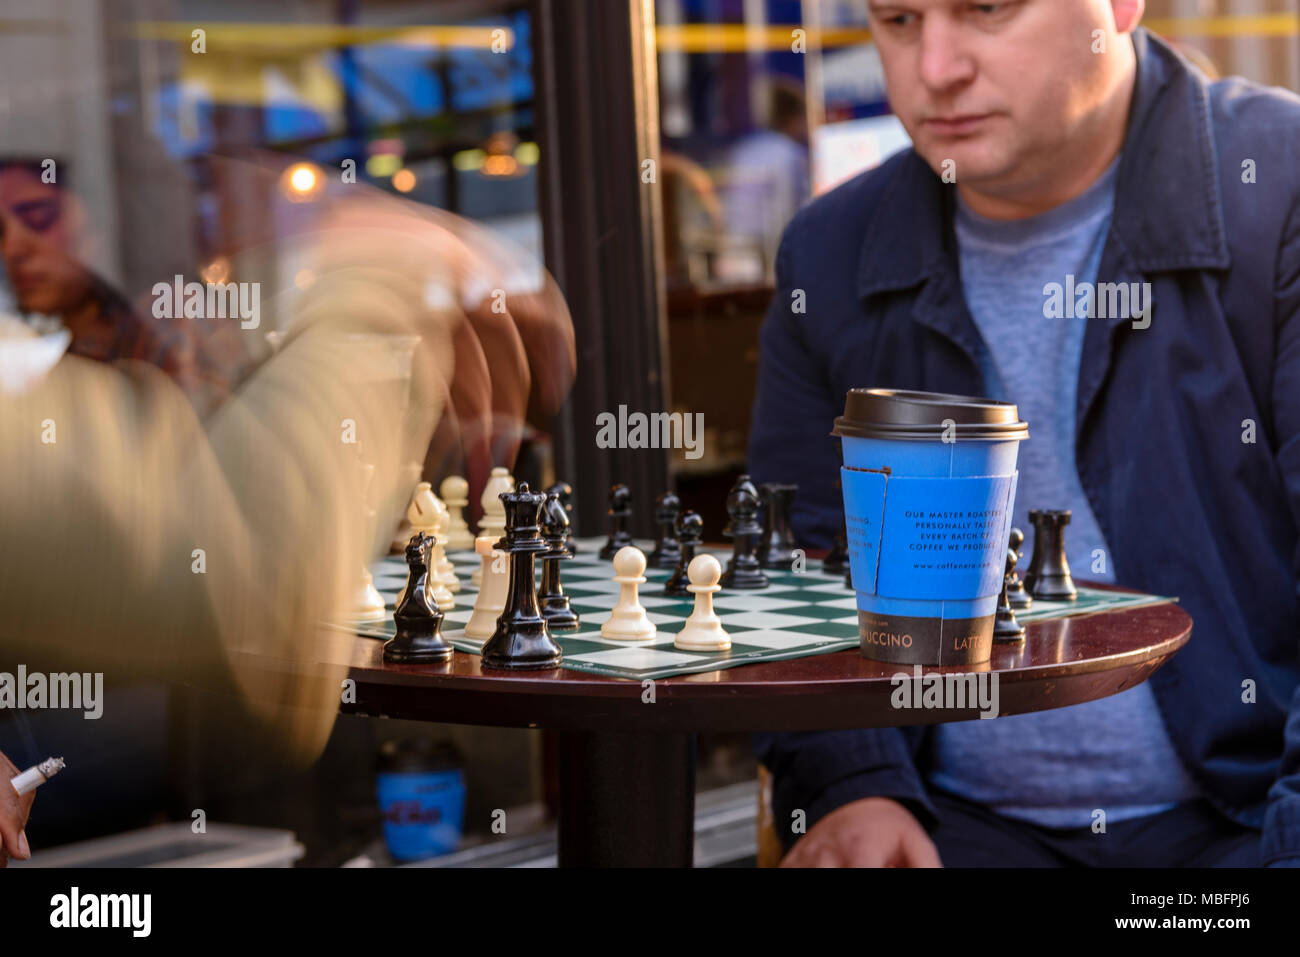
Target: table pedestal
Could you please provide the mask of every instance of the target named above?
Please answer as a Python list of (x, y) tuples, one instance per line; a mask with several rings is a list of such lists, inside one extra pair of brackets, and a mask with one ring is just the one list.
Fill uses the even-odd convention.
[(694, 835), (695, 734), (672, 732), (607, 732), (567, 731), (560, 733), (559, 756), (558, 862), (561, 867), (656, 866), (690, 867), (693, 861)]

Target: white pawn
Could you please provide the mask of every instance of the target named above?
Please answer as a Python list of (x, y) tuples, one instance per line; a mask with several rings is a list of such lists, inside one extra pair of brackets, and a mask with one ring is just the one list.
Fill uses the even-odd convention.
[(644, 575), (646, 560), (645, 554), (634, 546), (625, 546), (616, 553), (613, 559), (613, 566), (616, 573), (613, 580), (621, 584), (619, 599), (609, 618), (601, 627), (602, 636), (609, 639), (641, 641), (654, 638), (657, 632), (655, 625), (649, 620), (645, 608), (639, 603), (638, 586), (646, 581)]
[(716, 558), (709, 554), (701, 554), (693, 558), (686, 571), (690, 583), (686, 589), (695, 595), (694, 609), (675, 639), (674, 646), (679, 649), (701, 651), (721, 651), (730, 649), (731, 641), (713, 607), (713, 594), (722, 588), (718, 583), (723, 570)]
[(440, 492), (449, 512), (446, 547), (452, 550), (467, 550), (475, 548), (474, 537), (465, 520), (463, 510), (468, 504), (468, 482), (462, 476), (450, 476), (441, 483)]
[[(505, 531), (505, 514), (504, 505), (499, 497), (501, 493), (514, 492), (515, 484), (507, 469), (503, 467), (493, 467), (481, 497), (481, 504), (483, 508), (483, 517), (480, 523), (479, 535), (489, 537), (495, 542), (503, 536)], [(482, 585), (482, 568), (475, 570), (471, 576), (473, 584)]]
[(383, 597), (374, 586), (372, 573), (363, 564), (361, 580), (354, 597), (353, 618), (358, 621), (380, 621), (387, 618), (387, 612)]
[(432, 557), (433, 567), (430, 571), (432, 576), (452, 594), (460, 591), (461, 585), (456, 575), (455, 566), (446, 555), (445, 546), (447, 539), (447, 532), (450, 522), (448, 510), (441, 500), (435, 498), (439, 518), (436, 531), (436, 542)]
[(496, 540), (485, 535), (475, 539), (475, 550), (481, 558), (480, 570), (484, 583), (477, 596), (472, 615), (465, 627), (466, 638), (487, 639), (494, 634), (497, 620), (505, 609), (505, 602), (508, 594), (509, 580), (508, 558), (497, 561), (493, 554)]

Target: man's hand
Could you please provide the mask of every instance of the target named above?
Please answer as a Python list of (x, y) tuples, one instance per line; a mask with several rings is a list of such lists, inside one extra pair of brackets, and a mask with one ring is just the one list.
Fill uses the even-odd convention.
[(19, 797), (9, 781), (21, 771), (0, 751), (0, 867), (6, 866), (10, 856), (23, 860), (29, 859), (31, 855), (24, 830), (34, 798), (34, 791)]
[(902, 804), (889, 798), (873, 797), (855, 801), (838, 808), (820, 820), (806, 835), (801, 838), (781, 862), (782, 867), (941, 867), (939, 854), (920, 823)]

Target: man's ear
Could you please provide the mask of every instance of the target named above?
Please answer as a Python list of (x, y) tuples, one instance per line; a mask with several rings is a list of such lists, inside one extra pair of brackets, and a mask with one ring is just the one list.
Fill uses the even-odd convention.
[(1111, 0), (1117, 33), (1123, 34), (1132, 32), (1140, 23), (1144, 10), (1145, 5), (1144, 0)]

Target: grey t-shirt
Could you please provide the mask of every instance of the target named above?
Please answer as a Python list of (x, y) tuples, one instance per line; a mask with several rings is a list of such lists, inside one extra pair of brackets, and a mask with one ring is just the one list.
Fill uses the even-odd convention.
[[(1075, 459), (1075, 411), (1078, 370), (1087, 318), (1047, 318), (1045, 284), (1094, 283), (1113, 208), (1118, 160), (1086, 193), (1048, 212), (1020, 221), (996, 221), (981, 217), (959, 202), (955, 225), (965, 300), (983, 339), (982, 369), (989, 396), (1016, 402), (1032, 436), (1021, 445), (1014, 523), (1026, 532), (1025, 559), (1031, 555), (1033, 534), (1026, 515), (1030, 508), (1070, 508), (1073, 514), (1066, 531), (1067, 560), (1076, 576), (1113, 582), (1109, 550), (1080, 484)], [(998, 813), (1050, 827), (1089, 827), (1098, 808), (1110, 822), (1156, 813), (1198, 796), (1199, 790), (1175, 752), (1149, 686), (1145, 683), (1118, 695), (1068, 708), (937, 726), (929, 779), (935, 786), (985, 804)]]

